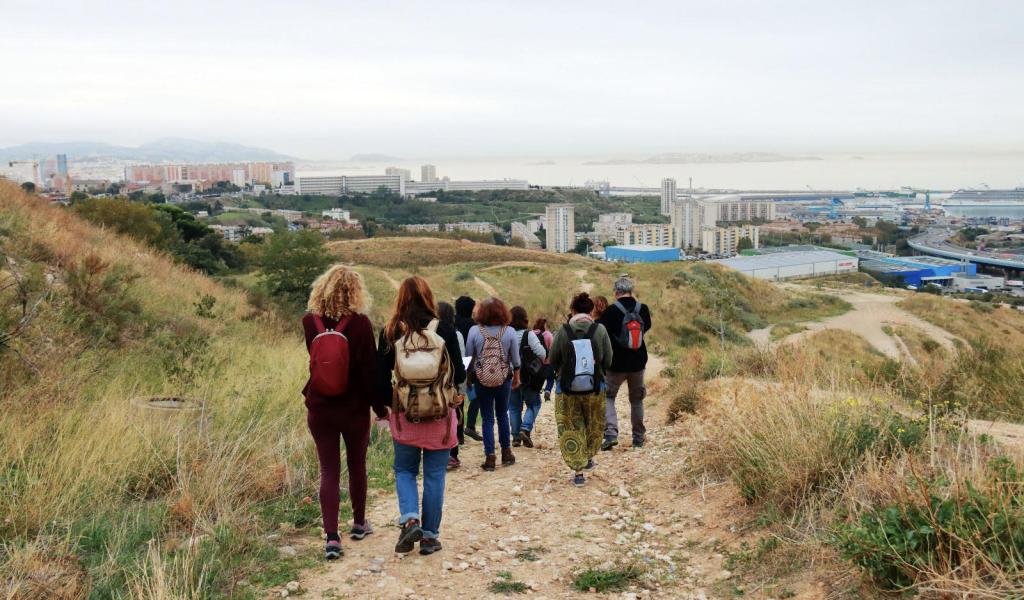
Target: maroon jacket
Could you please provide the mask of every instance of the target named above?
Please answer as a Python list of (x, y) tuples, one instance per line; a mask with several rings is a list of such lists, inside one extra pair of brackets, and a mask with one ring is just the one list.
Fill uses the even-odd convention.
[[(349, 387), (344, 395), (337, 397), (321, 397), (310, 392), (308, 379), (302, 393), (308, 410), (337, 409), (356, 418), (366, 415), (370, 407), (380, 418), (387, 414), (387, 404), (381, 401), (376, 391), (377, 373), (377, 352), (371, 323), (365, 315), (355, 313), (340, 332), (346, 336), (349, 342), (350, 360)], [(317, 333), (314, 316), (308, 313), (302, 318), (307, 352)], [(325, 327), (336, 327), (338, 322), (325, 316), (321, 318)]]

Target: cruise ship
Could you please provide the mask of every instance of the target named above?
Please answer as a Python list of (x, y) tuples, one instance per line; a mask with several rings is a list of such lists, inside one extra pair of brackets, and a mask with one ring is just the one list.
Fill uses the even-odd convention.
[(1024, 188), (1018, 188), (1003, 190), (992, 190), (988, 189), (978, 190), (957, 190), (941, 203), (948, 208), (954, 206), (963, 207), (977, 206), (984, 207), (1011, 206), (1024, 206)]

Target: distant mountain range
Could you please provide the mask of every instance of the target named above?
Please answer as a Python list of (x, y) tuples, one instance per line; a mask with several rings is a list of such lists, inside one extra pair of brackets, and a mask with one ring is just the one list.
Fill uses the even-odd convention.
[(353, 162), (397, 162), (402, 160), (401, 158), (385, 154), (375, 153), (369, 153), (365, 154), (358, 154), (351, 156), (350, 161)]
[(179, 138), (167, 137), (135, 147), (114, 145), (100, 142), (35, 142), (0, 149), (0, 160), (22, 160), (47, 157), (59, 154), (67, 154), (70, 161), (104, 158), (158, 162), (170, 161), (197, 162), (274, 161), (287, 161), (295, 158), (271, 150), (223, 142), (208, 142)]
[(585, 162), (586, 165), (611, 165), (654, 164), (660, 165), (677, 164), (726, 163), (750, 163), (800, 161), (810, 161), (823, 160), (819, 157), (813, 156), (793, 156), (770, 153), (756, 152), (746, 153), (709, 154), (701, 153), (666, 153), (639, 160), (633, 159), (615, 159)]

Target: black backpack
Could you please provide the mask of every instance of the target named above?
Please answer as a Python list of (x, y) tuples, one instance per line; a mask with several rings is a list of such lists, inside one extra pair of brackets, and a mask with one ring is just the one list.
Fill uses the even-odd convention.
[(529, 338), (530, 330), (525, 330), (522, 337), (519, 350), (520, 355), (521, 373), (521, 384), (526, 387), (532, 390), (538, 391), (543, 388), (545, 381), (545, 370), (543, 361), (537, 356), (529, 345)]

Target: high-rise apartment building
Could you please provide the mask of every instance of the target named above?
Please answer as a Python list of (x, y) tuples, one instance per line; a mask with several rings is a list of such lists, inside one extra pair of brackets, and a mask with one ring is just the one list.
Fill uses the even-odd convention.
[(564, 253), (574, 250), (575, 246), (575, 235), (574, 206), (570, 204), (551, 204), (546, 206), (546, 247), (549, 252)]
[(634, 224), (622, 228), (618, 231), (616, 240), (619, 245), (643, 245), (669, 247), (676, 247), (675, 230), (670, 224)]
[(426, 183), (431, 182), (437, 181), (436, 169), (435, 165), (427, 164), (421, 166), (421, 181)]
[(746, 238), (750, 240), (753, 248), (759, 248), (759, 228), (754, 225), (742, 225), (744, 226), (714, 227), (705, 228), (702, 232), (702, 249), (706, 252), (719, 255), (728, 256), (736, 254), (740, 240)]
[(677, 193), (676, 186), (676, 180), (671, 178), (666, 178), (662, 180), (661, 187), (661, 198), (660, 213), (663, 215), (669, 215), (671, 212), (673, 203), (675, 202)]
[(387, 167), (385, 170), (385, 175), (394, 176), (398, 176), (402, 177), (405, 181), (409, 181), (411, 178), (411, 171), (407, 169), (395, 167)]
[(708, 225), (707, 220), (708, 211), (705, 204), (701, 201), (689, 198), (673, 202), (671, 214), (671, 226), (674, 231), (675, 243), (682, 249), (695, 249), (700, 248), (702, 242), (701, 233), (702, 229)]

